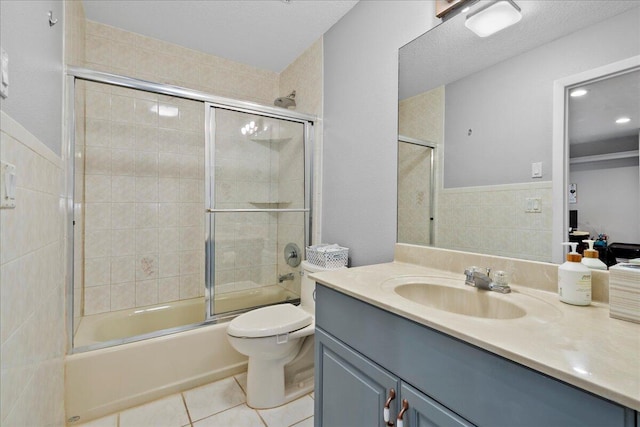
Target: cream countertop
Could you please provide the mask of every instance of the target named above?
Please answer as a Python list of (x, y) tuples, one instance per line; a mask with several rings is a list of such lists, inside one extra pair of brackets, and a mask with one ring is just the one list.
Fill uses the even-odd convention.
[[(444, 285), (464, 288), (474, 292), (488, 292), (465, 286), (463, 273), (404, 262), (407, 248), (415, 255), (411, 245), (397, 245), (395, 262), (312, 274), (311, 278), (331, 288), (489, 351), (590, 392), (636, 410), (640, 410), (640, 324), (609, 318), (608, 304), (597, 302), (585, 307), (573, 306), (559, 302), (556, 293), (520, 285), (514, 280), (511, 294), (492, 293), (492, 297), (506, 299), (526, 309), (528, 313), (525, 317), (505, 320), (486, 319), (451, 313), (422, 305), (405, 299), (389, 289), (388, 282), (401, 276), (422, 277), (434, 283), (439, 283), (432, 278), (440, 278)], [(449, 265), (453, 265), (452, 258), (467, 257), (472, 265), (488, 265), (470, 261), (478, 255), (422, 247), (418, 251), (427, 251), (432, 255), (436, 252), (447, 257)], [(537, 264), (547, 268), (546, 273), (538, 275), (538, 285), (554, 276), (549, 271), (557, 266), (540, 263), (529, 263), (527, 270), (536, 269)], [(496, 267), (503, 270), (502, 262), (525, 264), (529, 262), (504, 258), (482, 256)], [(536, 274), (527, 274), (528, 279), (535, 279)], [(439, 256), (426, 257), (434, 262)]]

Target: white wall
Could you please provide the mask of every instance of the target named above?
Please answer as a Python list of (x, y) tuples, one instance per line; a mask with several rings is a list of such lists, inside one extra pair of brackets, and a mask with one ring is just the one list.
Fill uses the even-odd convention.
[[(554, 80), (640, 54), (640, 9), (637, 8), (554, 41), (450, 84), (446, 85), (444, 188), (531, 182), (531, 162), (543, 162), (543, 181), (551, 180), (552, 140), (552, 100)], [(474, 132), (468, 137), (470, 127)]]
[(433, 1), (361, 1), (324, 35), (324, 113), (323, 206), (322, 216), (323, 242), (335, 242), (350, 248), (351, 261), (353, 266), (390, 261), (393, 257), (393, 250), (396, 239), (398, 103), (398, 49), (436, 24)]
[(577, 184), (577, 203), (569, 205), (569, 209), (578, 209), (578, 229), (590, 232), (593, 237), (601, 233), (607, 234), (609, 238), (609, 243), (615, 242), (624, 243), (640, 243), (640, 195), (638, 158), (627, 159), (571, 165), (569, 182)]
[[(61, 154), (62, 121), (63, 77), (62, 54), (64, 21), (63, 16), (63, 2), (52, 0), (31, 0), (27, 1), (4, 0), (0, 2), (0, 43), (9, 56), (9, 98), (0, 100), (0, 108), (26, 128), (56, 154)], [(53, 11), (53, 17), (59, 21), (50, 28), (47, 15), (49, 10)]]

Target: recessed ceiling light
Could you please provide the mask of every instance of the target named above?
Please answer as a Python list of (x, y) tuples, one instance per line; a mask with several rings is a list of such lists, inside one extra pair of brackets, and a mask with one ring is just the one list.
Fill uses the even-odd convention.
[(570, 94), (571, 97), (580, 97), (586, 95), (588, 92), (588, 90), (583, 88), (579, 88), (571, 91)]
[(628, 117), (621, 117), (616, 120), (617, 125), (618, 124), (624, 124), (629, 122), (632, 120)]

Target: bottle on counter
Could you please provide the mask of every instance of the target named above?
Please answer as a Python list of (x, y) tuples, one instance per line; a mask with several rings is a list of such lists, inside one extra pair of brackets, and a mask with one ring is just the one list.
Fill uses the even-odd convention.
[(583, 256), (581, 263), (591, 269), (603, 270), (607, 270), (606, 264), (599, 259), (599, 252), (593, 248), (594, 240), (587, 240), (583, 240), (583, 242), (588, 244), (588, 248), (583, 251), (584, 258)]
[(582, 264), (582, 256), (576, 252), (577, 242), (565, 242), (563, 245), (571, 246), (571, 252), (567, 254), (566, 262), (558, 267), (558, 291), (560, 301), (570, 304), (583, 306), (590, 305), (591, 301), (591, 270), (586, 266)]

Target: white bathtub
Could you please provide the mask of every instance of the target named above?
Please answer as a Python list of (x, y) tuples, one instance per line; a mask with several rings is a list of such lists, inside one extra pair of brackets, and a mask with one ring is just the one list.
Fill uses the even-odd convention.
[[(227, 322), (202, 326), (186, 331), (110, 347), (73, 354), (66, 357), (65, 400), (67, 418), (80, 416), (80, 423), (223, 378), (246, 371), (247, 359), (229, 345), (226, 334)], [(204, 318), (204, 302), (201, 298), (181, 302), (89, 316), (83, 319), (75, 336), (76, 344), (86, 345), (143, 334), (161, 329), (201, 322)], [(254, 290), (243, 296), (252, 300), (251, 305), (268, 304), (283, 288), (275, 286), (258, 293)], [(232, 304), (226, 308), (233, 309), (238, 300), (227, 295), (226, 304)], [(216, 301), (218, 308), (226, 302)]]

